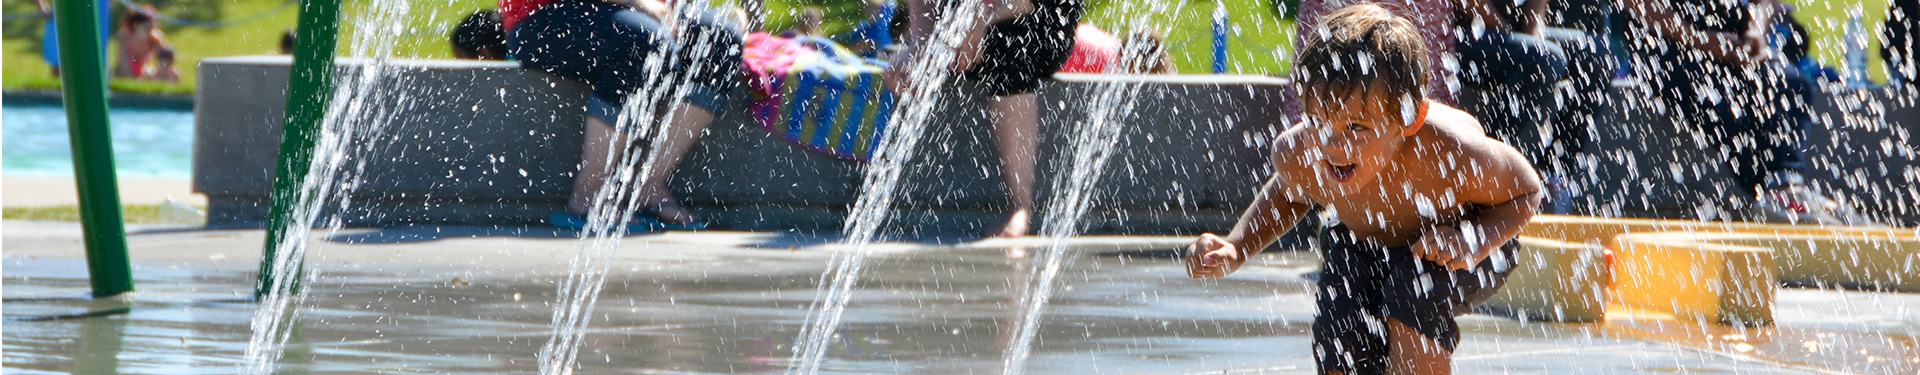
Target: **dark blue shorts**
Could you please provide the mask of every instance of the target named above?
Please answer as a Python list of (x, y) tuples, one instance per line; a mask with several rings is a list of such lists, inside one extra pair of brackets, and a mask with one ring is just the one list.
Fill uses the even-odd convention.
[(965, 79), (983, 83), (991, 96), (1002, 96), (1029, 93), (1037, 90), (1041, 82), (1052, 78), (1053, 74), (1063, 67), (1072, 54), (1078, 24), (1084, 12), (1084, 6), (1074, 1), (1037, 0), (1034, 13), (991, 25), (983, 43), (981, 60), (964, 74)]
[[(738, 84), (743, 67), (742, 53), (743, 39), (741, 29), (713, 10), (683, 9), (687, 32), (677, 38), (656, 19), (644, 13), (596, 0), (559, 0), (536, 9), (508, 33), (508, 52), (526, 68), (539, 70), (567, 79), (585, 83), (592, 87), (594, 104), (589, 112), (610, 122), (626, 98), (641, 88), (688, 82), (686, 102), (715, 112), (725, 110), (732, 101), (728, 96)], [(662, 58), (650, 67), (649, 56)]]
[(1469, 312), (1472, 307), (1486, 301), (1502, 286), (1513, 269), (1518, 242), (1511, 241), (1470, 270), (1449, 271), (1443, 266), (1414, 256), (1408, 247), (1386, 248), (1358, 241), (1343, 223), (1323, 231), (1318, 241), (1324, 260), (1315, 289), (1317, 312), (1312, 327), (1315, 356), (1321, 373), (1336, 370), (1352, 375), (1385, 373), (1389, 352), (1387, 319), (1397, 320), (1438, 343), (1450, 352), (1455, 349), (1460, 337), (1460, 330), (1454, 318)]

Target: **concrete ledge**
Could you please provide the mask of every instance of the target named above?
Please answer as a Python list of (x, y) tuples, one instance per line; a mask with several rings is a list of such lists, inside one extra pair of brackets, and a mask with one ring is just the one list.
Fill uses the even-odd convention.
[[(407, 99), (382, 144), (348, 162), (369, 161), (353, 200), (370, 203), (338, 214), (351, 225), (410, 223), (489, 224), (538, 223), (565, 199), (577, 161), (585, 86), (517, 68), (513, 63), (430, 60), (395, 60), (397, 95)], [(1282, 110), (1290, 96), (1285, 79), (1265, 76), (1132, 76), (1064, 74), (1042, 87), (1038, 195), (1044, 201), (1070, 130), (1085, 120), (1092, 91), (1115, 82), (1145, 85), (1092, 205), (1148, 215), (1184, 215), (1181, 228), (1167, 228), (1136, 215), (1095, 218), (1097, 227), (1133, 233), (1181, 233), (1225, 230), (1267, 175), (1268, 141), (1291, 122)], [(862, 164), (805, 152), (762, 130), (742, 113), (722, 113), (671, 184), (691, 208), (715, 217), (716, 229), (785, 230), (774, 223), (800, 223), (819, 228), (852, 203), (859, 189)], [(1720, 157), (1706, 132), (1677, 125), (1675, 119), (1616, 89), (1617, 109), (1603, 115), (1597, 143), (1585, 150), (1597, 156), (1598, 166), (1584, 181), (1583, 208), (1596, 215), (1693, 218), (1716, 213), (1737, 218), (1724, 165), (1705, 162)], [(1920, 223), (1914, 182), (1920, 181), (1920, 164), (1904, 144), (1905, 134), (1920, 133), (1920, 107), (1890, 99), (1885, 91), (1827, 93), (1816, 107), (1818, 121), (1808, 132), (1809, 178), (1871, 214), (1898, 223)], [(202, 60), (196, 113), (195, 188), (211, 201), (264, 199), (271, 186), (289, 60), (284, 57), (239, 57)], [(969, 212), (994, 210), (1005, 203), (984, 100), (976, 88), (954, 87), (929, 129), (928, 140), (903, 177), (905, 185), (896, 201), (902, 212)], [(210, 212), (214, 223), (243, 224), (264, 216), (263, 206), (219, 205), (243, 211)], [(934, 223), (894, 220), (910, 230), (967, 230), (993, 223), (951, 218)], [(764, 206), (792, 207), (828, 214), (779, 219), (735, 208)], [(403, 202), (421, 208), (403, 215), (369, 210), (394, 205)], [(342, 70), (365, 61), (341, 59)], [(399, 109), (401, 104), (367, 103)]]
[(1521, 248), (1516, 254), (1520, 265), (1509, 277), (1499, 293), (1479, 308), (1489, 312), (1535, 320), (1570, 322), (1591, 322), (1605, 320), (1606, 292), (1611, 276), (1611, 272), (1605, 249), (1596, 243), (1574, 243), (1527, 237), (1520, 237)]
[(1764, 324), (1772, 322), (1772, 305), (1777, 284), (1775, 256), (1770, 249), (1703, 242), (1688, 233), (1625, 234), (1617, 239), (1621, 246), (1615, 252), (1613, 300), (1622, 305), (1670, 313), (1677, 317), (1736, 324)]
[[(392, 125), (375, 145), (355, 144), (369, 151), (348, 156), (347, 164), (366, 163), (348, 210), (333, 213), (352, 226), (417, 223), (480, 224), (536, 224), (562, 208), (578, 166), (585, 86), (518, 68), (516, 64), (435, 60), (401, 60), (390, 68), (404, 85), (382, 88), (405, 98), (405, 110), (391, 111)], [(1051, 177), (1062, 170), (1067, 138), (1090, 110), (1086, 97), (1110, 83), (1145, 84), (1106, 171), (1093, 196), (1098, 209), (1084, 220), (1089, 233), (1186, 233), (1227, 230), (1266, 176), (1268, 140), (1287, 123), (1278, 103), (1285, 80), (1262, 76), (1156, 76), (1064, 75), (1038, 92), (1041, 112), (1037, 197), (1046, 205)], [(722, 112), (669, 184), (689, 207), (705, 216), (715, 229), (837, 231), (860, 190), (864, 164), (803, 151), (759, 127), (743, 111)], [(194, 189), (210, 198), (210, 225), (257, 225), (265, 216), (281, 125), (289, 60), (283, 57), (238, 57), (202, 60), (197, 112)], [(905, 169), (890, 232), (978, 232), (995, 224), (1006, 201), (985, 109), (987, 97), (973, 87), (955, 87), (928, 129), (928, 140)], [(366, 61), (341, 59), (341, 70), (352, 69)]]

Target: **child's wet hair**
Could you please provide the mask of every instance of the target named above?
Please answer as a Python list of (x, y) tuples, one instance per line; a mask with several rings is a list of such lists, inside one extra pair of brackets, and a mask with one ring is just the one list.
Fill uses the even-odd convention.
[(1336, 103), (1356, 96), (1381, 100), (1381, 108), (1400, 121), (1407, 121), (1400, 107), (1417, 103), (1405, 100), (1423, 100), (1429, 79), (1429, 63), (1426, 48), (1418, 30), (1412, 22), (1376, 4), (1357, 4), (1337, 10), (1325, 16), (1317, 27), (1303, 31), (1303, 43), (1297, 58), (1294, 74), (1303, 104), (1310, 110), (1337, 107)]

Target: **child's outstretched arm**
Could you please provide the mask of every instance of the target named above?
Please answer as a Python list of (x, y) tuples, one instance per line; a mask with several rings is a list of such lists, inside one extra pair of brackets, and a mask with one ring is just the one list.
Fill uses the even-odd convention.
[(1257, 254), (1292, 228), (1299, 219), (1310, 209), (1309, 205), (1288, 200), (1279, 177), (1274, 177), (1266, 183), (1228, 235), (1223, 238), (1210, 233), (1204, 234), (1188, 248), (1187, 269), (1192, 278), (1214, 278), (1223, 277), (1237, 270), (1251, 256)]

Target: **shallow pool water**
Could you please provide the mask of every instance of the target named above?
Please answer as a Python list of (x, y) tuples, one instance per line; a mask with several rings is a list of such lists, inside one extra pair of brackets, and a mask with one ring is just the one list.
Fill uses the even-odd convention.
[[(545, 229), (419, 227), (350, 232), (316, 244), (311, 262), (316, 275), (282, 367), (286, 372), (529, 373), (547, 335), (555, 286), (579, 242), (567, 232)], [(5, 262), (5, 361), (8, 373), (118, 371), (124, 373), (232, 373), (239, 364), (255, 304), (247, 302), (262, 238), (258, 231), (202, 231), (135, 234), (132, 239), (140, 291), (130, 300), (84, 300), (86, 273), (78, 246), (63, 234), (78, 227), (8, 221)], [(1308, 326), (1314, 311), (1307, 277), (1318, 261), (1310, 252), (1274, 252), (1225, 280), (1188, 280), (1170, 250), (1179, 238), (1083, 238), (1041, 327), (1029, 372), (1044, 374), (1140, 373), (1165, 374), (1312, 373)], [(579, 357), (580, 373), (783, 373), (831, 250), (823, 239), (759, 233), (678, 233), (630, 237), (622, 244)], [(1749, 328), (1660, 320), (1573, 324), (1530, 322), (1479, 314), (1460, 318), (1465, 334), (1455, 361), (1461, 373), (1630, 374), (1656, 372), (1770, 374), (1845, 372), (1912, 373), (1919, 368), (1920, 295), (1787, 288), (1780, 291), (1776, 326)], [(1017, 297), (1026, 284), (1027, 259), (1008, 256), (1018, 240), (969, 246), (884, 244), (856, 293), (823, 370), (836, 373), (998, 373)]]
[[(194, 124), (193, 112), (187, 111), (133, 109), (114, 109), (109, 112), (117, 173), (123, 177), (189, 178), (191, 171)], [(0, 159), (0, 165), (9, 176), (73, 176), (73, 169), (66, 113), (61, 106), (6, 106), (0, 110)]]

